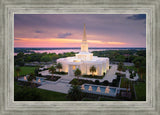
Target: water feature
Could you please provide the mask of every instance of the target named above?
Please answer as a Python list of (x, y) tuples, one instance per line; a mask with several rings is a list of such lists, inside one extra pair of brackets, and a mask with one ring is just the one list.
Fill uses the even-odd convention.
[(44, 81), (45, 78), (40, 77), (36, 77), (36, 81), (34, 82), (38, 83), (42, 83), (46, 81)]
[(81, 88), (81, 90), (85, 90), (84, 85), (82, 85)]
[(92, 86), (89, 86), (88, 91), (92, 91)]
[[(41, 83), (45, 82), (44, 78), (45, 79), (47, 78), (40, 77), (36, 77), (36, 80), (33, 80), (34, 83)], [(28, 81), (27, 78), (29, 76), (25, 76), (20, 78), (17, 80), (24, 81)]]
[(103, 95), (115, 97), (117, 92), (117, 88), (116, 87), (104, 86), (99, 85), (87, 84), (83, 84), (84, 89), (83, 87), (83, 89), (81, 88), (83, 92), (85, 92), (90, 93)]

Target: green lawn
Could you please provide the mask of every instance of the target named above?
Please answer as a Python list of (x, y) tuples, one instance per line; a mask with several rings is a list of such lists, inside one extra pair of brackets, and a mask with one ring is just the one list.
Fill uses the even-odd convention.
[(50, 91), (36, 88), (36, 90), (40, 92), (40, 94), (43, 98), (42, 97), (42, 101), (66, 101), (69, 99), (66, 98), (67, 94), (65, 94), (57, 92)]
[[(138, 83), (134, 85), (136, 96), (136, 98), (137, 96), (136, 101), (145, 101), (146, 99), (146, 84), (143, 82), (136, 82)], [(121, 78), (121, 83), (120, 87), (123, 88), (125, 88), (125, 82), (127, 81), (124, 81), (128, 79), (124, 78)]]
[(125, 84), (127, 80), (127, 82), (130, 81), (126, 78), (123, 78), (122, 76), (121, 81), (120, 88), (125, 88), (126, 87)]
[[(19, 74), (21, 75), (19, 76), (23, 75), (26, 75), (32, 73), (34, 73), (34, 71), (36, 67), (22, 66), (24, 67), (20, 67), (20, 71), (21, 70)], [(17, 74), (18, 73), (14, 72), (14, 76), (17, 76)], [(15, 69), (15, 68), (14, 67), (14, 69)]]
[(65, 94), (57, 92), (50, 91), (37, 88), (33, 88), (18, 86), (16, 82), (14, 86), (14, 100), (17, 101), (68, 101), (67, 97), (66, 99), (67, 94)]
[(138, 82), (136, 86), (135, 84), (136, 97), (138, 98), (135, 100), (140, 101), (145, 101), (146, 99), (146, 84), (142, 82)]

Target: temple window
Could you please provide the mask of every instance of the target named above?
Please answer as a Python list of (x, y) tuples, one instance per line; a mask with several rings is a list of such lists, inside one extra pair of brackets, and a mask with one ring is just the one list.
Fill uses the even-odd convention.
[(76, 68), (75, 64), (73, 67), (72, 65), (72, 69), (75, 70)]

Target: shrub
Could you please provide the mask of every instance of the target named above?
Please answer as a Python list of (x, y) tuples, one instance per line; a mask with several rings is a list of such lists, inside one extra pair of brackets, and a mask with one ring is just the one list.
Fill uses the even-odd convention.
[(115, 86), (116, 86), (118, 81), (116, 80), (118, 79), (114, 79), (112, 82), (112, 85)]
[(55, 72), (55, 74), (58, 74), (65, 75), (69, 73), (62, 71), (60, 72)]
[(69, 85), (70, 84), (74, 85), (74, 81), (75, 79), (78, 80), (78, 86), (79, 85), (81, 85), (85, 83), (89, 84), (93, 84), (95, 83), (91, 80), (89, 80), (79, 79), (79, 80), (76, 78), (75, 78), (71, 81), (70, 81)]
[(104, 76), (93, 75), (95, 76), (89, 75), (84, 74), (84, 75), (81, 76), (87, 78), (92, 78), (101, 79), (105, 76), (103, 75)]
[(70, 100), (75, 101), (80, 101), (83, 97), (83, 92), (82, 94), (81, 89), (77, 86), (72, 86), (68, 92), (68, 95), (67, 96)]
[(109, 83), (106, 79), (104, 82), (103, 80), (103, 85), (106, 85), (106, 87)]
[(42, 74), (38, 74), (39, 77), (42, 77)]
[(99, 80), (95, 80), (95, 84), (98, 85), (100, 84)]
[(72, 81), (72, 85), (78, 85), (79, 81), (78, 83), (78, 79), (73, 79)]

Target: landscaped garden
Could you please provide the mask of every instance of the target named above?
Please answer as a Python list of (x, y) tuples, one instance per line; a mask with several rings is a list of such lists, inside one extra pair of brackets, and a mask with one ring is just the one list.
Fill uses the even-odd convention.
[(52, 79), (51, 76), (45, 76), (46, 78), (46, 80), (52, 81), (56, 81), (62, 77), (59, 76), (54, 76)]
[(102, 76), (101, 76), (93, 75), (95, 76), (91, 75), (82, 75), (82, 77), (86, 78), (90, 78), (99, 79), (103, 79), (104, 75)]
[(76, 85), (81, 85), (86, 83), (87, 84), (103, 85), (106, 86), (118, 87), (119, 85), (120, 77), (117, 77), (117, 79), (115, 79), (111, 82), (113, 83), (111, 83), (106, 80), (105, 80), (102, 82), (98, 81), (100, 80), (95, 80), (95, 82), (94, 82), (91, 80), (79, 79), (75, 78), (71, 81), (70, 82), (69, 84)]

